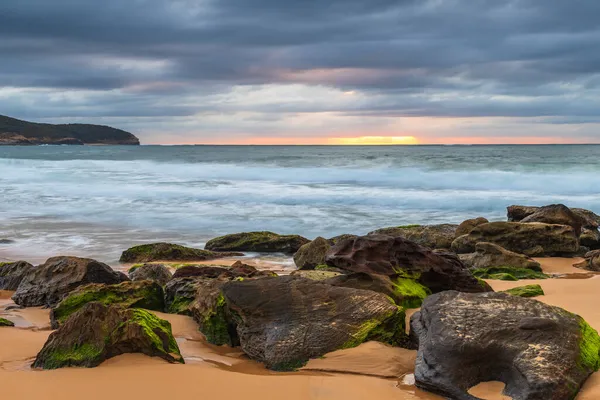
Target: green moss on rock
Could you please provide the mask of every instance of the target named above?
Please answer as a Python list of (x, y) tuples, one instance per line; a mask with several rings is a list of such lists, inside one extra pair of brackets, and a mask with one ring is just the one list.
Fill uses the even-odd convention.
[(420, 307), (424, 299), (431, 294), (430, 290), (413, 279), (407, 278), (396, 278), (392, 280), (393, 288), (397, 298), (402, 299), (398, 305), (399, 305), (405, 308), (416, 308)]
[(0, 327), (13, 327), (14, 325), (15, 324), (11, 321), (4, 319), (5, 318), (0, 318)]
[(390, 344), (391, 345), (398, 346), (406, 342), (406, 317), (405, 310), (401, 307), (397, 307), (397, 310), (389, 312), (383, 319), (375, 319), (367, 321), (361, 325), (357, 331), (351, 336), (353, 337), (341, 346), (342, 349), (355, 347), (367, 341), (377, 341)]
[(216, 300), (213, 308), (206, 311), (201, 321), (199, 321), (200, 330), (206, 338), (209, 343), (216, 345), (231, 345), (231, 339), (228, 328), (229, 324), (227, 318), (226, 302), (222, 294), (219, 294)]
[(518, 268), (506, 266), (501, 266), (495, 267), (477, 269), (473, 271), (473, 275), (482, 279), (493, 279), (514, 281), (524, 279), (547, 279), (549, 275), (526, 268)]
[(529, 285), (517, 287), (504, 291), (504, 292), (515, 296), (524, 297), (534, 297), (544, 295), (544, 292), (541, 286), (537, 284)]
[(209, 240), (206, 244), (205, 249), (215, 251), (245, 251), (268, 252), (279, 252), (292, 254), (297, 252), (300, 247), (310, 242), (308, 239), (298, 235), (280, 235), (276, 233), (267, 231), (258, 231), (256, 232), (245, 232), (226, 235)]
[(74, 313), (90, 302), (99, 302), (104, 305), (119, 305), (125, 308), (142, 308), (151, 310), (164, 311), (164, 294), (161, 286), (156, 283), (147, 281), (133, 282), (128, 281), (113, 285), (91, 284), (79, 288), (64, 299), (53, 309), (51, 317), (53, 322), (53, 327), (56, 328), (63, 323)]
[[(133, 309), (131, 318), (127, 323), (131, 324), (132, 323), (139, 325), (150, 339), (155, 350), (160, 353), (166, 353), (175, 356), (176, 362), (184, 363), (184, 360), (180, 353), (180, 351), (176, 341), (172, 334), (171, 324), (167, 321), (159, 318), (155, 315), (145, 310), (137, 309)], [(159, 337), (159, 332), (162, 333)], [(163, 338), (169, 338), (166, 340)]]
[(580, 348), (580, 355), (579, 364), (583, 367), (594, 371), (598, 371), (600, 367), (600, 337), (597, 331), (590, 326), (585, 320), (581, 319), (580, 323), (581, 339), (579, 344)]
[(191, 248), (175, 244), (165, 243), (155, 243), (153, 244), (148, 244), (135, 246), (123, 252), (120, 259), (121, 262), (143, 263), (157, 261), (201, 261), (215, 259), (226, 256), (232, 256), (239, 255), (239, 253), (232, 253), (226, 254), (213, 252), (213, 251)]

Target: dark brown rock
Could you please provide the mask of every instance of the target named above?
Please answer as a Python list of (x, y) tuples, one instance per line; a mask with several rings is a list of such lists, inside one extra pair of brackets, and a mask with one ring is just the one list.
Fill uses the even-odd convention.
[(515, 253), (495, 244), (486, 242), (481, 242), (476, 244), (476, 253), (465, 254), (460, 256), (461, 261), (470, 269), (477, 269), (495, 267), (508, 267), (534, 269), (532, 270), (541, 271), (541, 265), (536, 261), (522, 254)]
[(156, 261), (203, 261), (217, 259), (225, 257), (243, 256), (243, 253), (235, 252), (216, 252), (205, 250), (191, 248), (175, 244), (165, 243), (155, 243), (135, 246), (123, 252), (119, 262), (128, 263), (144, 263)]
[(456, 290), (470, 292), (479, 292), (491, 290), (487, 285), (482, 285), (468, 270), (454, 254), (447, 252), (436, 252), (403, 238), (383, 235), (369, 235), (341, 242), (330, 250), (326, 258), (327, 264), (346, 271), (385, 275), (390, 277), (402, 274), (415, 279), (434, 293), (446, 290)]
[(534, 300), (503, 293), (472, 294), (448, 291), (427, 297), (420, 310), (411, 319), (411, 335), (418, 343), (415, 377), (417, 387), (451, 399), (464, 400), (478, 400), (467, 392), (472, 387), (482, 382), (497, 381), (505, 383), (505, 394), (519, 400), (558, 400), (573, 399), (582, 385), (592, 372), (597, 371), (599, 363), (600, 337), (581, 317), (561, 309)]
[(440, 224), (438, 225), (410, 225), (379, 229), (369, 233), (368, 235), (385, 235), (403, 238), (432, 249), (449, 249), (456, 235), (456, 230), (459, 225), (449, 224)]
[(0, 290), (16, 291), (19, 285), (23, 279), (34, 266), (24, 261), (18, 261), (11, 263), (0, 263)]
[(481, 225), (485, 223), (489, 223), (489, 222), (486, 218), (482, 217), (477, 217), (479, 218), (470, 219), (463, 221), (458, 227), (455, 232), (455, 238), (469, 233), (477, 226)]
[(492, 222), (476, 226), (469, 234), (458, 237), (452, 244), (452, 250), (458, 254), (472, 253), (476, 251), (476, 244), (482, 242), (490, 242), (516, 253), (524, 254), (530, 257), (553, 256), (571, 256), (579, 250), (579, 242), (572, 227), (564, 225), (555, 225), (540, 223), (500, 222)]
[(162, 287), (173, 277), (169, 269), (165, 265), (161, 264), (145, 264), (138, 267), (129, 273), (130, 278), (134, 281), (139, 281), (148, 280), (159, 283)]
[(317, 237), (316, 239), (304, 245), (295, 253), (293, 258), (296, 266), (301, 270), (311, 270), (320, 265), (325, 264), (325, 257), (331, 246), (331, 245), (327, 239), (321, 237)]
[(600, 250), (595, 250), (589, 252), (585, 254), (584, 258), (585, 260), (580, 263), (574, 265), (574, 267), (583, 269), (591, 271), (600, 272)]
[(124, 353), (142, 353), (152, 357), (159, 357), (171, 363), (184, 363), (177, 344), (172, 334), (170, 322), (159, 319), (148, 311), (137, 309), (126, 309), (116, 306), (108, 307), (98, 302), (93, 302), (88, 304), (74, 314), (56, 331), (52, 333), (33, 364), (33, 368), (54, 369), (66, 367), (95, 367), (108, 359)]
[(25, 307), (47, 306), (52, 308), (69, 293), (80, 286), (92, 283), (114, 284), (129, 280), (125, 275), (114, 270), (106, 264), (91, 259), (72, 257), (54, 257), (47, 260), (44, 264), (30, 269), (29, 273), (24, 277), (12, 298), (15, 303)]
[(215, 238), (207, 242), (205, 248), (214, 251), (243, 251), (250, 252), (281, 253), (293, 254), (297, 252), (299, 248), (310, 241), (302, 236), (296, 235), (280, 235), (272, 232), (264, 231), (259, 232), (247, 232), (231, 234)]
[(538, 222), (549, 224), (564, 225), (571, 226), (575, 232), (576, 236), (579, 237), (584, 221), (566, 206), (561, 204), (554, 204), (538, 208), (533, 214), (532, 214), (519, 221), (523, 223)]
[(285, 277), (238, 282), (233, 281), (226, 284), (222, 289), (227, 306), (235, 315), (236, 329), (242, 350), (251, 358), (265, 363), (268, 368), (276, 370), (291, 370), (300, 367), (310, 359), (338, 349), (353, 347), (367, 340), (376, 340), (394, 344), (402, 344), (406, 339), (404, 332), (404, 311), (396, 306), (387, 296), (371, 291), (332, 286), (306, 279), (289, 276)]

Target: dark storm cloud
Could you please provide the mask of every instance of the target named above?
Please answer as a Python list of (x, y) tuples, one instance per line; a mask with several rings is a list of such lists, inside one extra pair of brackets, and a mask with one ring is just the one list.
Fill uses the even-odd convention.
[[(245, 113), (277, 114), (332, 112), (350, 116), (555, 117), (570, 123), (586, 122), (597, 115), (600, 104), (600, 53), (597, 48), (600, 41), (600, 2), (589, 0), (226, 0), (199, 1), (185, 0), (106, 0), (101, 2), (76, 0), (9, 0), (0, 2), (0, 86), (13, 90), (3, 96), (0, 88), (0, 113), (10, 113), (24, 118), (63, 117), (101, 117), (188, 116), (205, 113)], [(357, 99), (338, 102), (279, 100), (258, 104), (252, 99), (218, 97), (241, 85), (283, 85), (298, 84), (362, 93)], [(73, 89), (75, 93), (65, 97), (58, 94)]]

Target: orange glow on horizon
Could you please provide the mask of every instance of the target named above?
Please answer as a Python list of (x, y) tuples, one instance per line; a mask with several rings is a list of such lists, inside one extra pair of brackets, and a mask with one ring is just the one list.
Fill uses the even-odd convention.
[(339, 145), (413, 145), (419, 143), (417, 139), (413, 136), (359, 136), (361, 137), (338, 138), (328, 138), (328, 144)]

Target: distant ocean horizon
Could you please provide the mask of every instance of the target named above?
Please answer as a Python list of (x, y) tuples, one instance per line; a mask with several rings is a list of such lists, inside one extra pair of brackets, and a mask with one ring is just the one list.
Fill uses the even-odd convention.
[(513, 204), (538, 205), (558, 203), (600, 211), (600, 145), (550, 144), (546, 145), (389, 145), (366, 146), (296, 145), (189, 145), (0, 147), (0, 238), (15, 240), (13, 244), (0, 246), (0, 257), (36, 260), (59, 254), (84, 255), (115, 264), (121, 251), (134, 244), (157, 241), (167, 241), (200, 247), (212, 237), (227, 233), (260, 230), (300, 234), (309, 238), (320, 236), (329, 237), (344, 233), (364, 234), (377, 228), (408, 224), (459, 223), (465, 219), (480, 216), (493, 220), (506, 220), (506, 206)]

